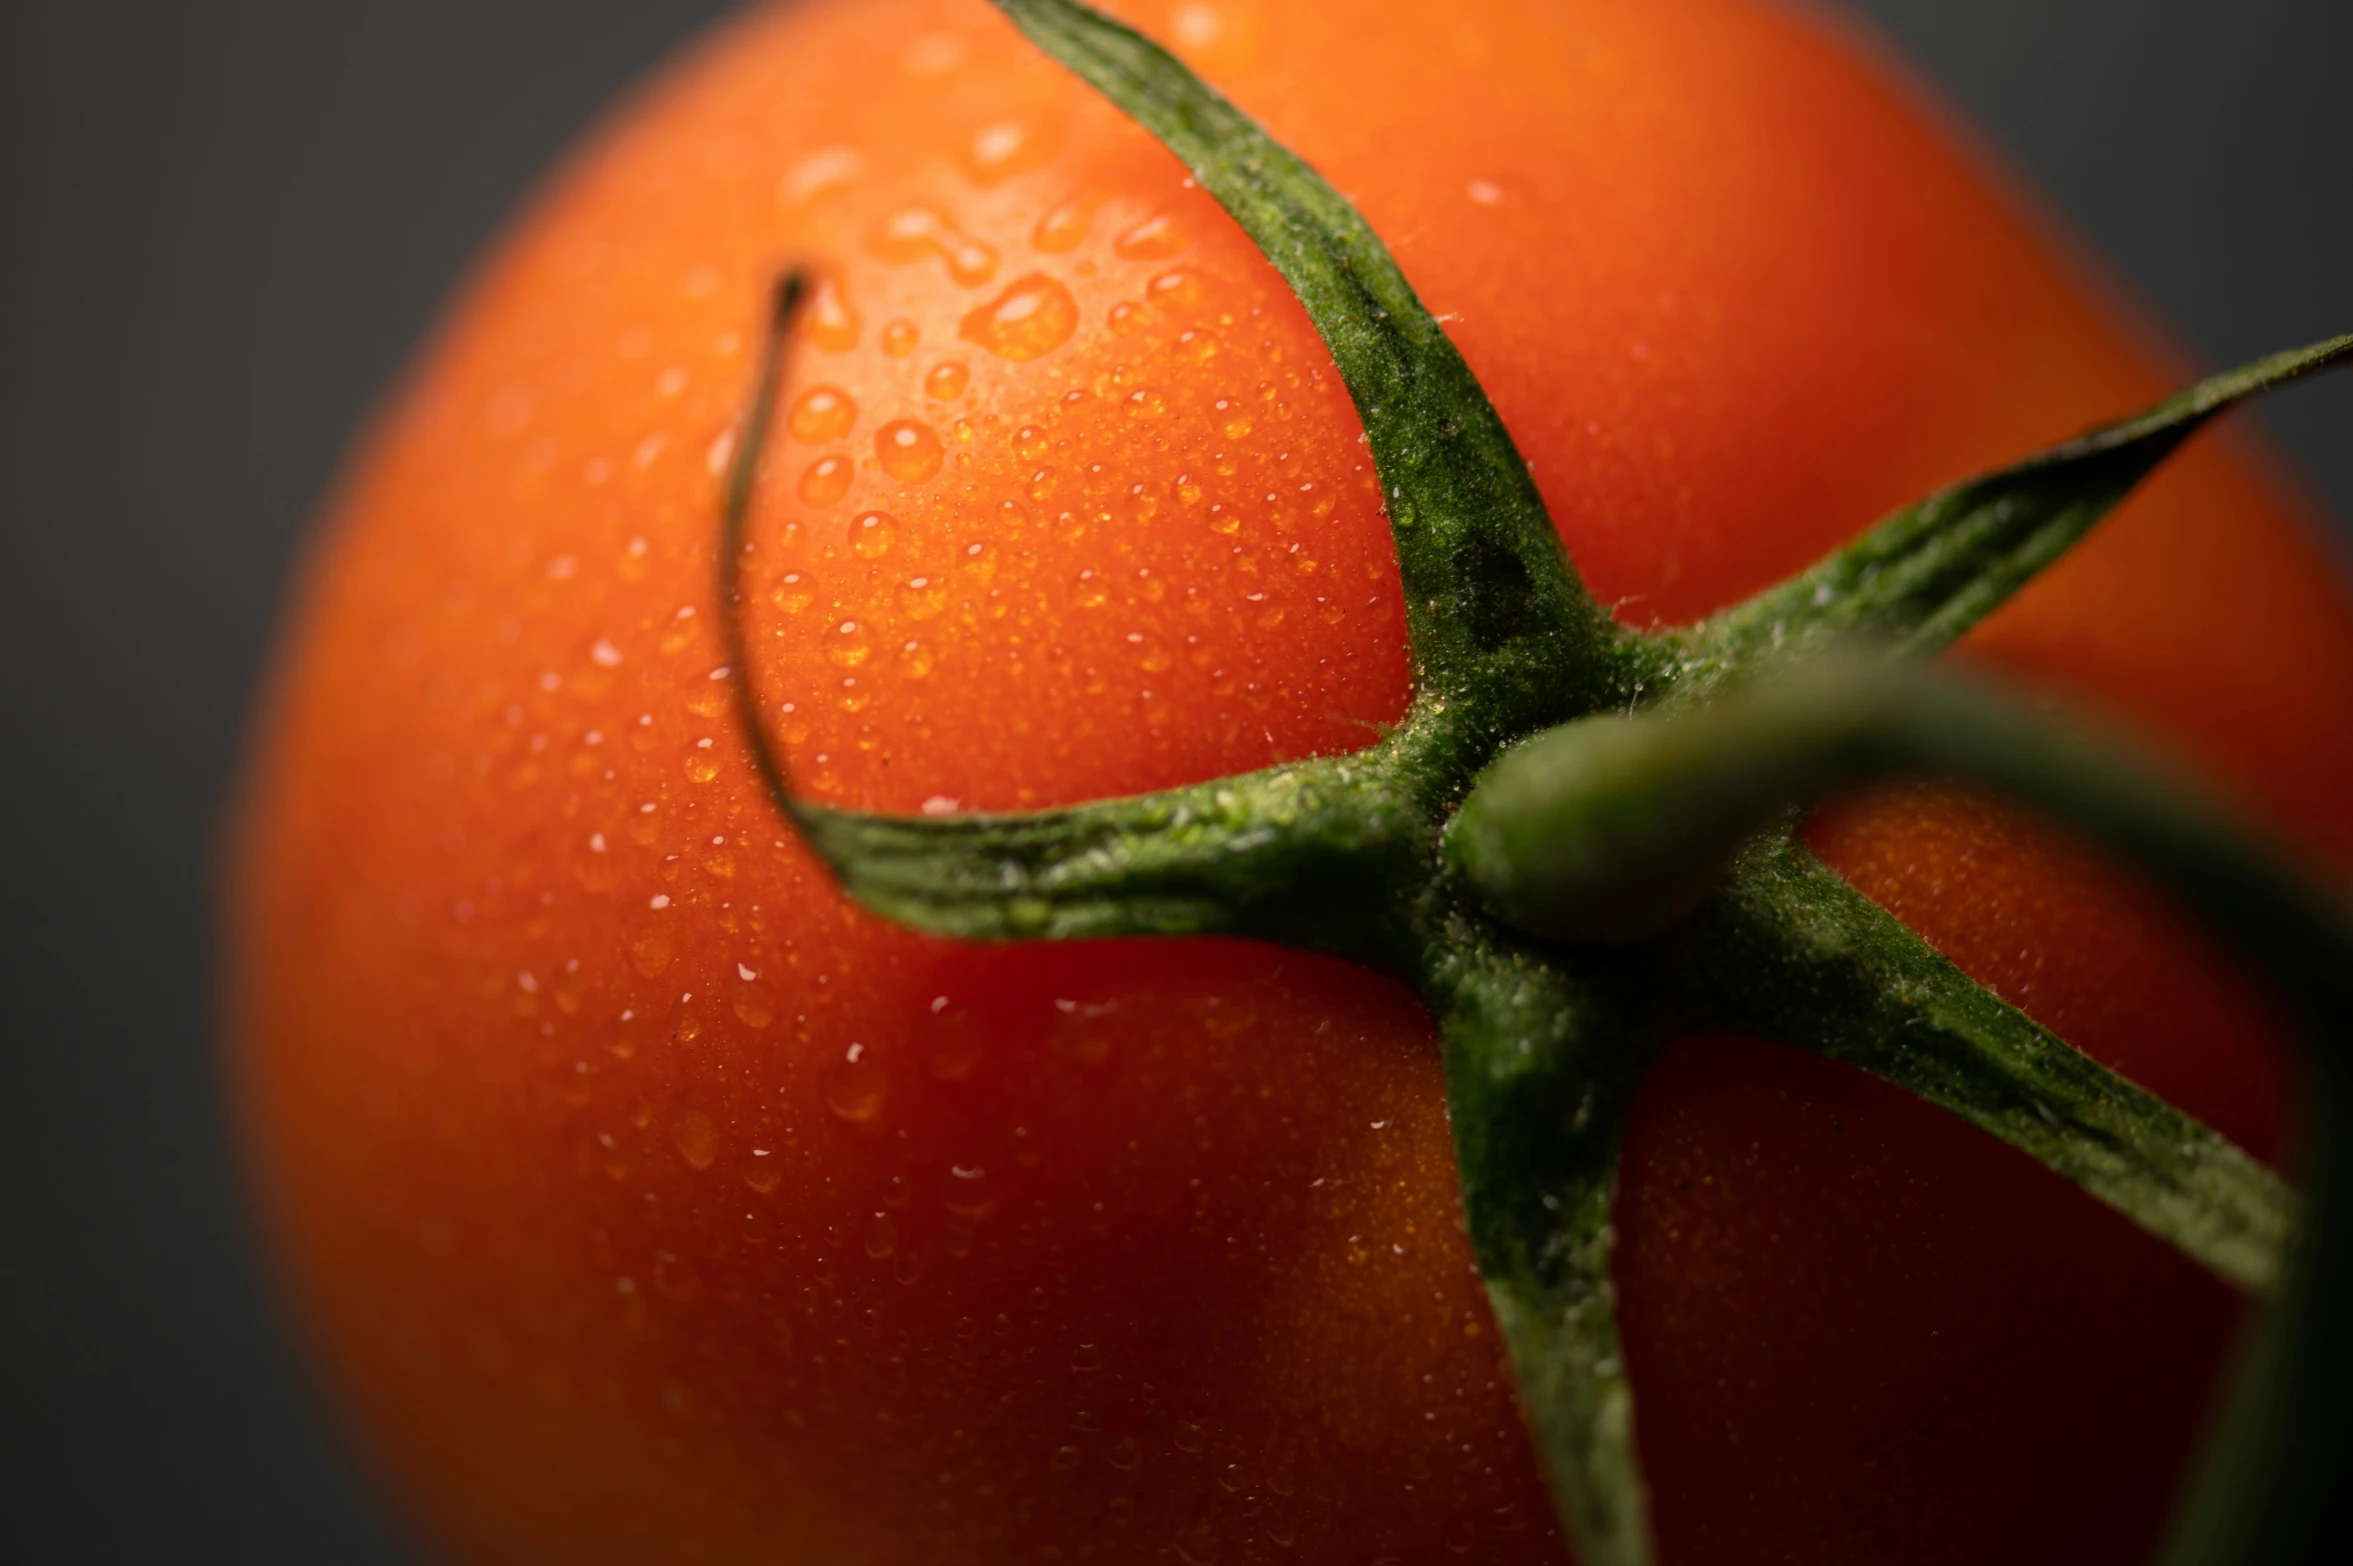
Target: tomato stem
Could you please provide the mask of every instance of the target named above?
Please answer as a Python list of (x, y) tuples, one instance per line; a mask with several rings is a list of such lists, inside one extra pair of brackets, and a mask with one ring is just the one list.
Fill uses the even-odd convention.
[(783, 379), (783, 361), (788, 338), (809, 293), (809, 273), (796, 266), (779, 275), (772, 288), (748, 403), (735, 437), (726, 474), (720, 531), (715, 553), (717, 615), (733, 678), (730, 683), (739, 726), (747, 738), (747, 749), (763, 787), (787, 818), (799, 824), (802, 811), (791, 788), (783, 755), (767, 742), (756, 686), (748, 674), (741, 588), (742, 562), (750, 545), (746, 532), (763, 453)]

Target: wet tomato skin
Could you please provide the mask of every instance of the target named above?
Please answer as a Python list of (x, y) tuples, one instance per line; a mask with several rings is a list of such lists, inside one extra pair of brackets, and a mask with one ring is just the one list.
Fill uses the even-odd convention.
[[(746, 765), (710, 613), (716, 499), (769, 278), (786, 259), (816, 258), (828, 283), (796, 342), (752, 525), (749, 677), (806, 793), (876, 810), (1034, 808), (1355, 749), (1403, 709), (1409, 678), (1393, 552), (1353, 409), (1296, 301), (1174, 161), (975, 2), (834, 0), (753, 11), (677, 62), (569, 164), (479, 274), (354, 463), (308, 572), (258, 745), (236, 853), (231, 985), (253, 1162), (306, 1323), (390, 1480), (438, 1542), (482, 1561), (1563, 1560), (1460, 1226), (1429, 1019), (1402, 986), (1339, 963), (1234, 942), (979, 950), (912, 937), (847, 907), (791, 839)], [(1883, 61), (1814, 18), (1737, 2), (1136, 4), (1115, 7), (1179, 50), (1357, 201), (1490, 389), (1590, 584), (1633, 624), (1687, 619), (1797, 568), (1898, 501), (2148, 400), (2177, 376)], [(1683, 1040), (1647, 1082), (1629, 1136), (1618, 1282), (1666, 1561), (2141, 1560), (2237, 1314), (2224, 1289), (2017, 1157), (1868, 1079), (1761, 1040)], [(2319, 856), (2353, 858), (2353, 622), (2296, 509), (2228, 439), (2204, 442), (1965, 645), (1963, 654), (2050, 681), (2196, 758)], [(1813, 825), (1815, 846), (1969, 969), (2070, 1038), (2269, 1155), (2281, 1137), (2279, 1068), (2263, 1003), (2134, 884), (1986, 807), (1913, 790), (1840, 805)]]

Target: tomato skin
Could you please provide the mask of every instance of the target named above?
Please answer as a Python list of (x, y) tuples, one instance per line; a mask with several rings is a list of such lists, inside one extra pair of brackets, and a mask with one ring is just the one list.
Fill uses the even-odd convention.
[[(810, 793), (878, 809), (1027, 807), (1167, 785), (1360, 745), (1407, 694), (1396, 574), (1353, 414), (1296, 302), (1169, 158), (976, 4), (849, 0), (756, 13), (681, 65), (570, 169), (479, 281), (354, 470), (289, 647), (243, 835), (235, 980), (256, 1157), (297, 1287), (376, 1447), (441, 1539), (481, 1560), (1216, 1558), (1558, 1560), (1562, 1554), (1461, 1234), (1427, 1017), (1390, 980), (1235, 942), (979, 951), (914, 938), (844, 907), (763, 800), (730, 727), (708, 614), (719, 444), (741, 402), (760, 293), (783, 258), (822, 257), (835, 289), (799, 347), (754, 526), (752, 676)], [(1301, 4), (1130, 9), (1357, 200), (1489, 387), (1594, 590), (1636, 622), (1696, 615), (1799, 566), (1895, 502), (2148, 398), (2169, 378), (1944, 135), (1815, 23), (1727, 4)], [(2221, 1289), (2013, 1155), (1854, 1075), (1755, 1041), (1687, 1040), (1648, 1082), (1629, 1140), (1619, 1283), (1666, 1560), (2142, 1559), (2234, 1313)], [(2351, 857), (2353, 625), (2292, 513), (2224, 444), (2201, 446), (1968, 644), (1971, 654), (2058, 681), (2196, 754), (2324, 853)], [(2281, 1111), (2262, 1006), (2137, 893), (2010, 821), (1929, 795), (1860, 801), (1816, 824), (1816, 845), (1970, 969), (2082, 1045), (2268, 1152)]]

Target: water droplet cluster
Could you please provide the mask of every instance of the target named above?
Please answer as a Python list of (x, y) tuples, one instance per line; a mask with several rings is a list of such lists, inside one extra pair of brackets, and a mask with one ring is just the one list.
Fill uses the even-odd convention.
[[(1203, 776), (1297, 753), (1268, 741), (1306, 707), (1330, 723), (1308, 749), (1348, 749), (1403, 695), (1400, 662), (1299, 657), (1296, 648), (1346, 635), (1394, 646), (1400, 630), (1377, 488), (1362, 446), (1332, 436), (1353, 418), (1327, 360), (1256, 257), (1236, 253), (1227, 220), (1189, 182), (1075, 185), (1051, 163), (945, 198), (840, 221), (866, 264), (828, 277), (829, 296), (849, 315), (893, 322), (876, 341), (810, 322), (752, 526), (753, 677), (778, 722), (798, 784), (819, 795), (904, 810), (941, 797), (967, 808), (1015, 807), (1149, 786), (1136, 762)], [(975, 702), (999, 716), (976, 746), (968, 725)], [(1073, 777), (1074, 754), (1126, 764)], [(1054, 707), (1032, 715), (1020, 692), (1053, 689)]]
[[(686, 137), (704, 181), (689, 202), (615, 164), (498, 273), (499, 323), (434, 369), (364, 481), (295, 709), (306, 777), (282, 830), (335, 850), (334, 921), (289, 915), (274, 944), (321, 979), (310, 1013), (346, 1042), (307, 1090), (355, 1183), (305, 1199), (363, 1202), (348, 1277), (419, 1324), (470, 1298), (447, 1407), (510, 1393), (590, 1454), (646, 1421), (671, 1468), (722, 1501), (690, 1512), (699, 1530), (792, 1493), (855, 1495), (922, 1469), (918, 1533), (949, 1541), (986, 1518), (1045, 1544), (1101, 1532), (1206, 1562), (1345, 1532), (1361, 1501), (1314, 1480), (1362, 1413), (1314, 1414), (1299, 1381), (1402, 1329), (1365, 1278), (1420, 1276), (1423, 1246), (1453, 1248), (1442, 1297), (1415, 1301), (1416, 1363), (1451, 1366), (1478, 1298), (1445, 1215), (1445, 1140), (1419, 1011), (1347, 970), (1236, 948), (971, 953), (912, 939), (844, 907), (759, 790), (736, 721), (743, 680), (802, 792), (912, 812), (1030, 805), (1154, 786), (1362, 744), (1405, 694), (1394, 563), (1347, 397), (1296, 306), (1181, 170), (1113, 140), (1077, 89), (980, 88), (974, 34), (921, 30), (892, 40), (886, 67), (939, 85), (936, 182), (887, 181), (897, 130), (836, 109), (824, 124), (748, 81)], [(747, 558), (748, 667), (735, 669), (716, 629), (710, 556), (770, 264), (787, 253), (823, 262), (763, 459)], [(1516, 1446), (1480, 1345), (1481, 1394), (1438, 1484), (1497, 1487)], [(1385, 1186), (1341, 1218), (1314, 1194), (1339, 1160), (1382, 1157)], [(588, 197), (631, 189), (643, 220), (612, 226)], [(1340, 1326), (1318, 1327), (1333, 1289), (1363, 1302)], [(1363, 1129), (1418, 1103), (1412, 1137)], [(1036, 1491), (1050, 1512), (1020, 1523), (1009, 1499)]]

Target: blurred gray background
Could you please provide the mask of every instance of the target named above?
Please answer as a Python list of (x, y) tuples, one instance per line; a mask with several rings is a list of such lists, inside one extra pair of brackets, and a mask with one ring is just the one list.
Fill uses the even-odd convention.
[[(258, 1277), (218, 1104), (210, 1020), (209, 844), (296, 538), (353, 429), (503, 213), (602, 103), (724, 6), (696, 0), (10, 0), (0, 21), (0, 726), (0, 1049), (0, 1557), (29, 1562), (389, 1563), (416, 1553), (329, 1432)], [(1848, 0), (1910, 56), (2206, 361), (2217, 364), (2353, 327), (2353, 5), (2332, 0)], [(2270, 402), (2258, 416), (2344, 522), (2353, 520), (2353, 376)]]

